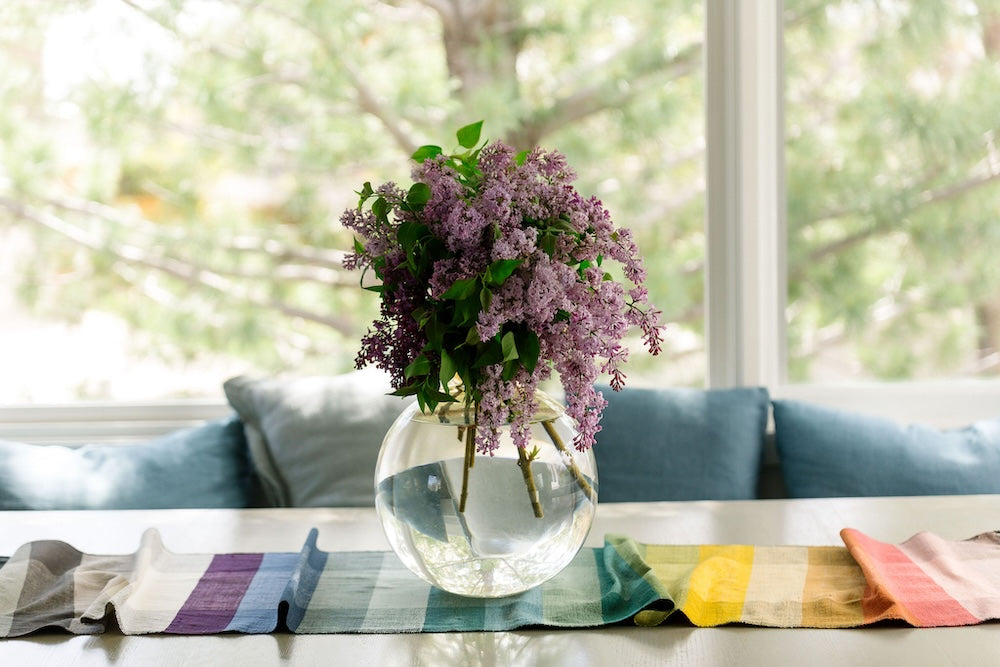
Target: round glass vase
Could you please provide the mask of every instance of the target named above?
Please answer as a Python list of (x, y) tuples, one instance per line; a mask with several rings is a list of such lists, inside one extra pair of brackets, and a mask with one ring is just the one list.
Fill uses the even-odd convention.
[(598, 480), (593, 452), (577, 452), (572, 445), (576, 433), (575, 424), (558, 403), (538, 390), (529, 446), (522, 451), (512, 442), (509, 425), (501, 429), (500, 446), (493, 455), (473, 454), (467, 467), (468, 442), (475, 437), (474, 411), (459, 403), (440, 404), (432, 414), (425, 414), (413, 403), (394, 422), (383, 441), (376, 466), (376, 509), (389, 543), (404, 564), (425, 581), (448, 592), (471, 597), (502, 597), (526, 591), (553, 577), (570, 563), (587, 537), (596, 509)]

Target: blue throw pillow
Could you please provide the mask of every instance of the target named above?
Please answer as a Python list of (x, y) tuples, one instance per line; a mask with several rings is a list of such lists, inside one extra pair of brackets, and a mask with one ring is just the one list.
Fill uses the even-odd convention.
[(923, 424), (904, 425), (889, 419), (822, 407), (790, 400), (777, 400), (773, 402), (776, 443), (789, 496), (796, 497), (884, 496), (1000, 493), (1000, 419), (983, 421), (961, 429), (942, 431)]
[(722, 390), (626, 388), (618, 393), (602, 386), (601, 390), (608, 402), (594, 450), (598, 465), (599, 501), (637, 501), (719, 499), (755, 499), (769, 407), (769, 394), (765, 388), (739, 388)]
[(146, 443), (115, 445), (90, 445), (74, 448), (52, 445), (37, 445), (0, 441), (0, 509), (9, 510), (200, 508), (237, 508), (247, 506), (251, 485), (251, 469), (241, 422), (234, 416), (176, 432)]

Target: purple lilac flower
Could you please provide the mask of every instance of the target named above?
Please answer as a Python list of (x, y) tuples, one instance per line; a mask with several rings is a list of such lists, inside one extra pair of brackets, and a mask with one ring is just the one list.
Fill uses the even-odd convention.
[[(505, 332), (527, 329), (537, 334), (540, 358), (531, 373), (522, 365), (504, 379), (504, 364), (490, 364), (477, 371), (477, 449), (487, 454), (496, 450), (500, 428), (509, 422), (516, 445), (527, 446), (536, 386), (557, 371), (565, 393), (567, 412), (579, 427), (574, 446), (582, 451), (593, 445), (606, 400), (593, 386), (600, 372), (610, 375), (612, 390), (624, 387), (623, 366), (629, 354), (620, 342), (630, 327), (638, 327), (650, 352), (659, 353), (661, 341), (660, 313), (649, 304), (643, 266), (630, 231), (616, 226), (598, 198), (585, 198), (571, 185), (576, 176), (561, 153), (533, 149), (519, 165), (511, 147), (496, 141), (480, 150), (474, 176), (459, 174), (449, 156), (437, 156), (414, 167), (413, 179), (428, 186), (431, 196), (418, 211), (406, 206), (406, 193), (390, 182), (376, 189), (374, 194), (392, 205), (392, 217), (381, 222), (371, 211), (348, 210), (340, 220), (364, 239), (363, 247), (344, 261), (349, 268), (374, 269), (383, 282), (381, 314), (363, 339), (357, 365), (372, 363), (388, 371), (397, 389), (406, 383), (403, 371), (429, 342), (413, 313), (447, 307), (443, 295), (459, 280), (484, 277), (487, 267), (499, 260), (517, 260), (515, 272), (499, 285), (492, 285), (474, 324), (479, 341), (484, 345)], [(399, 228), (404, 223), (422, 224), (445, 251), (428, 266), (410, 261), (400, 246)], [(618, 262), (630, 287), (608, 279), (598, 260)]]

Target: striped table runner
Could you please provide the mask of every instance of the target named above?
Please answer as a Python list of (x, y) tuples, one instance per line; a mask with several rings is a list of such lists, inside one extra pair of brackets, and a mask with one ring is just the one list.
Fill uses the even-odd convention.
[(176, 554), (166, 549), (155, 529), (146, 532), (136, 553), (125, 555), (87, 555), (60, 541), (26, 543), (0, 569), (0, 637), (16, 637), (52, 627), (80, 634), (103, 633), (112, 617), (124, 634), (266, 633), (282, 629), (300, 633), (374, 633), (505, 630), (523, 627), (591, 627), (623, 622), (655, 626), (678, 612), (698, 627), (737, 623), (774, 627), (857, 627), (892, 618), (919, 627), (965, 625), (1000, 618), (1000, 533), (987, 533), (965, 541), (949, 541), (925, 532), (899, 545), (881, 543), (853, 529), (843, 530), (844, 547), (717, 545), (651, 545), (609, 534), (603, 548), (581, 550), (569, 567), (550, 581), (521, 595), (491, 600), (463, 598), (434, 589), (410, 573), (391, 552), (326, 552), (316, 547), (317, 532), (313, 529), (299, 553)]

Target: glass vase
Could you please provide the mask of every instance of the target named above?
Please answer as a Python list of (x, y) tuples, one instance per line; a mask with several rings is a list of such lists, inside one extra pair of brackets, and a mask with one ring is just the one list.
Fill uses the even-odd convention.
[(376, 468), (376, 509), (390, 545), (404, 564), (425, 581), (448, 592), (471, 597), (501, 597), (523, 592), (548, 580), (568, 565), (585, 541), (596, 510), (598, 478), (592, 451), (578, 452), (573, 447), (575, 424), (559, 403), (538, 390), (531, 427), (531, 441), (526, 450), (519, 450), (511, 438), (509, 425), (501, 429), (500, 446), (493, 455), (474, 454), (467, 460), (467, 440), (475, 435), (474, 411), (461, 403), (440, 404), (432, 414), (424, 414), (414, 403), (397, 418), (383, 440)]

